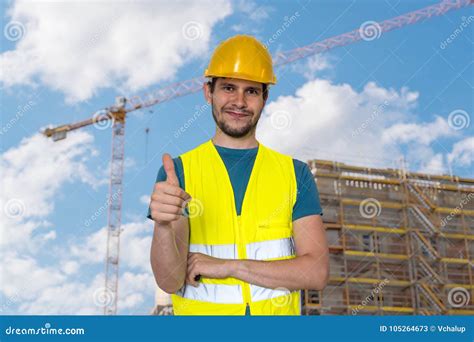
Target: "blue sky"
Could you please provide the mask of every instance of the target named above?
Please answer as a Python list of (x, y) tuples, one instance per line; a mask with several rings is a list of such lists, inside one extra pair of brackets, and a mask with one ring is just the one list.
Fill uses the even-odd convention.
[[(201, 76), (217, 43), (237, 33), (252, 34), (264, 42), (285, 27), (268, 47), (271, 53), (288, 50), (357, 29), (365, 23), (384, 20), (437, 3), (433, 1), (364, 1), (189, 1), (180, 3), (119, 1), (108, 4), (90, 2), (86, 5), (68, 2), (26, 4), (22, 1), (1, 2), (2, 26), (0, 61), (1, 105), (2, 220), (1, 249), (3, 264), (0, 293), (3, 313), (101, 313), (96, 291), (103, 285), (106, 215), (102, 210), (107, 197), (111, 130), (89, 127), (69, 135), (66, 140), (54, 143), (38, 134), (42, 128), (88, 119), (96, 111), (113, 104), (115, 96), (143, 94), (174, 82)], [(278, 84), (270, 89), (270, 97), (258, 128), (258, 137), (264, 144), (303, 160), (319, 158), (369, 166), (398, 167), (403, 156), (410, 170), (472, 177), (474, 154), (473, 124), (469, 122), (473, 111), (473, 7), (466, 7), (430, 19), (342, 47), (277, 68)], [(147, 314), (153, 305), (154, 285), (147, 259), (153, 224), (145, 219), (148, 198), (164, 151), (176, 156), (211, 138), (215, 126), (208, 109), (194, 114), (205, 103), (201, 92), (128, 114), (126, 129), (122, 254), (119, 314)], [(191, 123), (178, 138), (173, 134), (191, 119)]]

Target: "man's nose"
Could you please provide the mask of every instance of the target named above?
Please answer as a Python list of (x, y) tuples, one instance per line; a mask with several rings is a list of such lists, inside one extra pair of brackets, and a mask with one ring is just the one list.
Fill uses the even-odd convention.
[(238, 91), (234, 93), (236, 94), (235, 95), (232, 101), (232, 104), (236, 106), (236, 107), (240, 109), (248, 107), (247, 106), (244, 92), (242, 91)]

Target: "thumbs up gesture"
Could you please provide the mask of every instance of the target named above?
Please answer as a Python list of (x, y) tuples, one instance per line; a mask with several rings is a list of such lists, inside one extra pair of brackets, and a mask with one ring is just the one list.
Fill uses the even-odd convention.
[(172, 159), (169, 154), (164, 154), (162, 158), (163, 165), (167, 176), (166, 182), (172, 185), (179, 186), (179, 181), (175, 170), (174, 163)]
[(166, 181), (156, 183), (151, 198), (150, 206), (151, 216), (153, 220), (163, 225), (166, 225), (177, 220), (183, 215), (183, 211), (187, 202), (192, 198), (192, 197), (179, 187), (179, 181), (177, 176), (172, 158), (169, 154), (164, 154), (162, 158), (164, 168), (167, 176)]

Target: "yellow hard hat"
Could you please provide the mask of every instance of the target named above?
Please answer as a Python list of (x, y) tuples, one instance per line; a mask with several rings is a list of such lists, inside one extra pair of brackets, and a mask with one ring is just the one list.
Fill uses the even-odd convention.
[(213, 54), (208, 67), (205, 72), (205, 77), (218, 77), (235, 78), (253, 81), (266, 84), (276, 84), (276, 78), (273, 69), (273, 65), (271, 55), (263, 44), (254, 37), (246, 35), (237, 35), (222, 42), (215, 50)]

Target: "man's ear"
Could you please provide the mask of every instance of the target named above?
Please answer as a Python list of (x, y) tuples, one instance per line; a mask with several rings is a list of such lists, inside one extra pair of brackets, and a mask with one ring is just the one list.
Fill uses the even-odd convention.
[(203, 91), (205, 99), (207, 103), (211, 103), (212, 99), (212, 95), (210, 90), (210, 86), (209, 82), (205, 82), (203, 85)]
[(264, 104), (265, 105), (269, 96), (269, 86), (264, 84), (262, 86), (263, 93), (262, 96), (263, 96)]
[(265, 106), (269, 96), (268, 89), (267, 89), (264, 95), (263, 94), (264, 106)]

